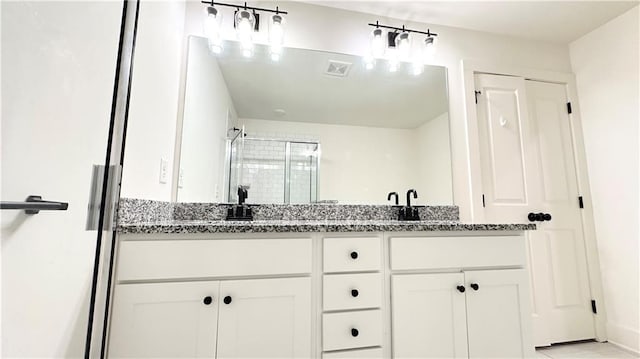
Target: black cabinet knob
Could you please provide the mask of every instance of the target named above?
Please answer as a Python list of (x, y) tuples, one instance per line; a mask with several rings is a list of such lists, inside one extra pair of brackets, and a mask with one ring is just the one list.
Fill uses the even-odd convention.
[(479, 285), (476, 283), (471, 283), (470, 286), (473, 290), (477, 291), (479, 289)]
[(232, 297), (230, 296), (225, 296), (223, 300), (224, 303), (226, 304), (230, 304), (232, 301)]
[(533, 222), (536, 221), (536, 214), (531, 212), (529, 212), (527, 217), (529, 221)]
[(203, 303), (206, 305), (210, 305), (212, 302), (213, 301), (211, 296), (207, 296), (203, 299)]
[(537, 220), (540, 221), (544, 221), (545, 219), (545, 214), (543, 213), (538, 213), (537, 216)]
[(353, 259), (357, 259), (358, 257), (358, 253), (356, 251), (352, 251), (350, 254), (351, 258)]
[(359, 335), (359, 331), (357, 329), (353, 328), (351, 330), (351, 334), (353, 337), (357, 337)]
[(464, 293), (465, 291), (465, 287), (461, 285), (460, 285), (456, 287), (459, 292)]
[(550, 221), (552, 218), (552, 216), (550, 214), (546, 213), (543, 215), (543, 219), (546, 221)]
[(360, 292), (356, 289), (352, 289), (354, 290), (351, 290), (351, 294), (353, 298), (358, 297), (359, 293)]

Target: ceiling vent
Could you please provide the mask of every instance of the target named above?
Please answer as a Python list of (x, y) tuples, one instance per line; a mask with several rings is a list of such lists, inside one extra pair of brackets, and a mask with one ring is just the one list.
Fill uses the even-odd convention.
[(328, 63), (327, 69), (325, 73), (329, 75), (340, 77), (345, 77), (347, 76), (352, 65), (352, 63), (332, 60), (329, 60)]

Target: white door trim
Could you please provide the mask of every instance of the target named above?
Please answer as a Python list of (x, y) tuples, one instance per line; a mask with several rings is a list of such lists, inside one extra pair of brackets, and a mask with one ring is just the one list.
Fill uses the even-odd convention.
[(596, 340), (601, 341), (606, 341), (606, 317), (599, 260), (591, 200), (583, 132), (575, 78), (575, 74), (527, 68), (511, 65), (506, 65), (462, 59), (461, 66), (464, 96), (468, 165), (470, 175), (468, 181), (471, 199), (471, 220), (476, 223), (485, 222), (481, 198), (482, 193), (480, 149), (475, 100), (475, 86), (474, 75), (480, 73), (522, 77), (531, 80), (564, 84), (566, 88), (568, 101), (572, 103), (572, 112), (569, 116), (573, 148), (574, 161), (577, 173), (578, 189), (584, 200), (584, 208), (581, 213), (587, 259), (589, 283), (592, 297), (597, 302), (598, 312), (595, 316), (595, 321)]

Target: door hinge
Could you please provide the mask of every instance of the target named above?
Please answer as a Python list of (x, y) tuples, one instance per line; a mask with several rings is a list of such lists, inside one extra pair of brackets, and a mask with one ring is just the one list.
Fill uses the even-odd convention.
[(583, 197), (581, 196), (578, 197), (579, 208), (583, 209), (584, 207)]
[(597, 313), (596, 301), (595, 300), (591, 300), (591, 308), (593, 313), (596, 314), (597, 314)]
[(571, 102), (568, 102), (567, 105), (567, 110), (570, 115), (572, 113), (572, 109)]
[(483, 193), (482, 198), (482, 206), (485, 207), (486, 207), (485, 200), (485, 196)]
[(481, 91), (475, 91), (475, 102), (477, 105), (478, 101), (478, 96), (481, 95)]

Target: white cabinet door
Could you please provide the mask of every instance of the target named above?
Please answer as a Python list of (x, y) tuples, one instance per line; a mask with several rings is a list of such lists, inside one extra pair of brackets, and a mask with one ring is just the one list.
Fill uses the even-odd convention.
[(215, 358), (216, 319), (218, 310), (219, 298), (218, 294), (219, 282), (186, 282), (179, 283), (129, 284), (118, 285), (115, 289), (109, 345), (109, 358), (129, 357), (142, 358), (159, 358), (163, 357), (182, 358)]
[(485, 358), (494, 357), (513, 358), (532, 357), (534, 348), (530, 340), (530, 310), (528, 300), (529, 296), (525, 270), (492, 270), (488, 271), (473, 271), (465, 272), (465, 277), (469, 354), (469, 358)]
[(443, 274), (397, 275), (392, 276), (392, 346), (394, 358), (467, 358), (467, 337), (465, 313), (465, 295), (456, 288), (464, 285), (464, 275), (460, 273), (441, 273)]
[(287, 278), (285, 279), (269, 279), (226, 281), (221, 283), (220, 293), (222, 300), (219, 312), (219, 332), (217, 347), (217, 358), (311, 358), (311, 278)]

